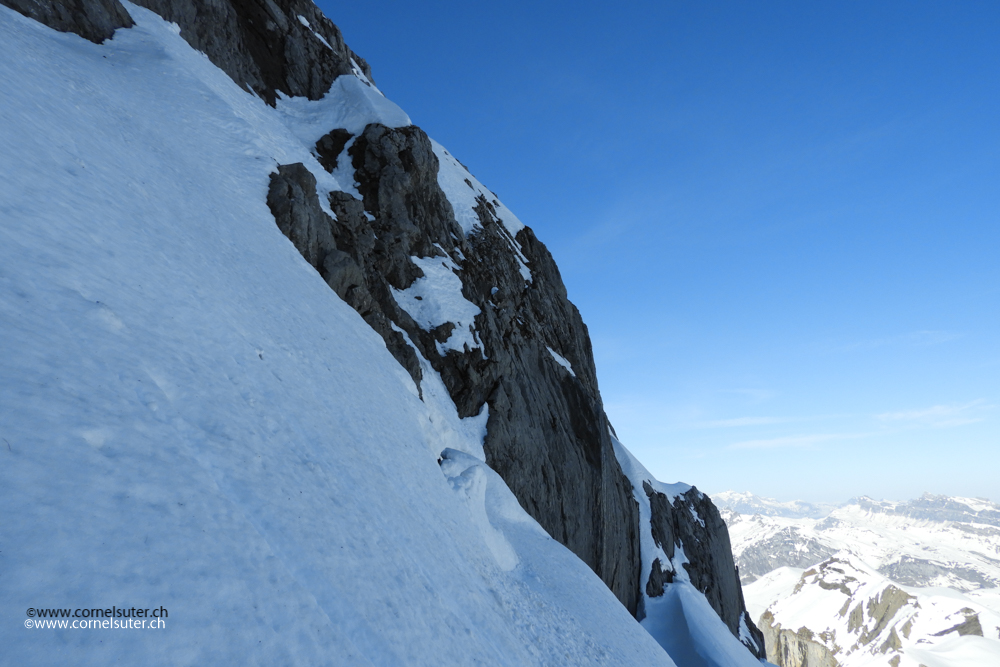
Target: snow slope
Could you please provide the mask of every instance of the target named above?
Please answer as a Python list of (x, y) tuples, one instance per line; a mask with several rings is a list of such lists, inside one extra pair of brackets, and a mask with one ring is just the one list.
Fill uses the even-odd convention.
[[(325, 190), (353, 188), (322, 170), (309, 152), (308, 127), (335, 127), (382, 118), (405, 124), (405, 115), (361, 81), (342, 76), (324, 101), (285, 100), (276, 111), (243, 91), (178, 36), (177, 29), (141, 8), (126, 5), (138, 25), (101, 46), (53, 31), (0, 6), (0, 72), (6, 88), (0, 107), (0, 305), (0, 495), (6, 515), (0, 526), (0, 639), (6, 664), (279, 665), (674, 665), (589, 568), (540, 529), (480, 457), (485, 415), (459, 421), (445, 391), (425, 374), (424, 402), (379, 338), (317, 275), (278, 230), (265, 202), (269, 175), (278, 163), (304, 162)], [(26, 608), (102, 608), (110, 606), (169, 609), (164, 629), (143, 630), (27, 628)]]

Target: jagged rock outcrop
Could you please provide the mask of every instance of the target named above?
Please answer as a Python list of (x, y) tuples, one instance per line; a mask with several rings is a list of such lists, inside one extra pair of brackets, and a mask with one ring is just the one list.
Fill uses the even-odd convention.
[[(666, 495), (654, 490), (648, 483), (644, 483), (643, 490), (649, 498), (653, 539), (670, 560), (674, 560), (676, 548), (682, 548), (688, 562), (683, 564), (693, 585), (704, 594), (709, 603), (735, 636), (740, 637), (740, 624), (744, 625), (753, 641), (744, 643), (758, 657), (763, 658), (764, 637), (746, 612), (738, 570), (734, 562), (727, 528), (718, 510), (710, 498), (694, 487), (670, 500)], [(668, 569), (669, 565), (656, 560), (644, 588), (649, 597), (658, 597), (664, 593), (664, 585), (672, 582), (674, 574)]]
[(814, 640), (814, 633), (805, 627), (795, 631), (781, 627), (781, 623), (776, 623), (770, 612), (765, 612), (760, 619), (768, 659), (780, 667), (836, 667), (840, 664), (829, 649)]
[[(280, 229), (337, 294), (353, 307), (385, 340), (387, 347), (418, 385), (422, 382), (420, 356), (439, 373), (462, 417), (479, 414), (485, 405), (489, 414), (484, 448), (488, 465), (502, 477), (527, 512), (589, 565), (633, 614), (639, 613), (640, 587), (658, 583), (641, 581), (639, 510), (631, 486), (615, 456), (599, 392), (588, 330), (568, 296), (552, 256), (529, 228), (510, 229), (501, 218), (498, 201), (482, 194), (474, 209), (478, 222), (471, 228), (462, 226), (438, 181), (439, 163), (429, 138), (418, 127), (388, 127), (373, 122), (357, 134), (334, 126), (314, 146), (318, 161), (329, 171), (350, 166), (360, 198), (335, 190), (321, 203), (315, 175), (303, 164), (282, 164), (272, 176), (266, 200)], [(370, 83), (369, 66), (346, 46), (339, 30), (308, 0), (137, 0), (139, 4), (180, 25), (180, 35), (245, 89), (274, 104), (279, 93), (319, 100), (339, 75), (353, 74)], [(680, 506), (660, 508), (655, 525), (684, 542), (692, 580), (738, 637), (743, 604), (724, 525), (708, 498), (696, 492)], [(98, 43), (132, 20), (116, 0), (0, 0), (56, 29), (72, 31)], [(433, 263), (440, 263), (461, 280), (461, 296), (478, 311), (469, 331), (457, 331), (453, 321), (429, 327), (400, 305), (398, 295), (426, 276)]]
[(112, 36), (116, 29), (131, 27), (133, 22), (129, 14), (118, 0), (62, 0), (58, 2), (46, 0), (0, 0), (0, 4), (7, 6), (58, 31), (75, 33), (95, 43), (101, 43)]
[[(287, 95), (318, 99), (325, 95), (333, 81), (342, 74), (361, 73), (371, 81), (371, 72), (367, 62), (347, 48), (339, 29), (309, 0), (136, 0), (136, 4), (151, 10), (180, 27), (182, 37), (194, 48), (203, 52), (240, 86), (252, 91), (273, 105), (279, 91)], [(133, 26), (132, 19), (119, 0), (0, 0), (5, 5), (60, 31), (73, 32), (98, 43), (111, 37), (115, 29)]]
[[(493, 204), (483, 199), (477, 211), (481, 225), (468, 236), (457, 223), (451, 205), (438, 184), (438, 160), (425, 133), (417, 127), (390, 128), (372, 123), (358, 137), (347, 137), (339, 127), (318, 141), (315, 153), (330, 170), (337, 165), (345, 145), (362, 201), (341, 192), (331, 192), (329, 203), (337, 221), (324, 214), (315, 192), (315, 180), (302, 165), (285, 165), (273, 176), (268, 200), (279, 226), (326, 281), (384, 337), (390, 350), (419, 384), (419, 364), (400, 330), (440, 374), (462, 417), (474, 415), (490, 405), (485, 448), (488, 464), (502, 476), (527, 511), (554, 537), (587, 562), (632, 613), (636, 613), (639, 595), (638, 513), (630, 486), (615, 459), (599, 394), (587, 329), (569, 300), (552, 257), (528, 228), (513, 237), (498, 218)], [(411, 258), (439, 257), (458, 268), (464, 298), (479, 308), (474, 333), (483, 346), (458, 350), (442, 348), (454, 329), (451, 322), (427, 331), (398, 305), (392, 291), (408, 289), (423, 273)], [(553, 360), (549, 347), (568, 360), (574, 370), (573, 375)], [(526, 282), (518, 267), (526, 259), (532, 278)]]
[(371, 72), (366, 62), (347, 47), (339, 29), (309, 0), (135, 0), (139, 4), (180, 25), (182, 37), (194, 48), (203, 52), (238, 84), (254, 92), (273, 105), (279, 90), (287, 95), (319, 99), (326, 93), (337, 76), (360, 71), (371, 80)]
[(965, 619), (951, 627), (934, 634), (934, 636), (944, 636), (952, 633), (956, 633), (960, 636), (984, 636), (982, 626), (978, 614), (973, 610), (969, 608), (964, 608), (959, 612), (964, 615)]

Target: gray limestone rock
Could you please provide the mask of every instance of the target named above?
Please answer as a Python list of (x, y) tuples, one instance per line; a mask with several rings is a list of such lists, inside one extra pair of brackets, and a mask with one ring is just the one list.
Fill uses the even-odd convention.
[(118, 0), (0, 0), (0, 3), (28, 17), (36, 20), (58, 31), (75, 33), (97, 44), (111, 38), (117, 28), (129, 28), (134, 24), (132, 18)]
[(797, 631), (784, 628), (776, 622), (770, 612), (766, 611), (761, 618), (761, 628), (766, 648), (767, 659), (780, 667), (836, 667), (840, 664), (831, 651), (814, 639), (813, 633), (806, 628), (801, 628)]
[(934, 636), (944, 636), (950, 633), (954, 632), (961, 636), (984, 636), (983, 631), (978, 614), (970, 608), (966, 608), (960, 611), (965, 615), (965, 620), (947, 629), (934, 634)]
[[(912, 597), (897, 587), (890, 584), (874, 598), (868, 601), (867, 610), (868, 616), (874, 623), (873, 629), (866, 631), (862, 630), (859, 642), (862, 646), (872, 642), (893, 620), (896, 614)], [(826, 566), (831, 562), (836, 562), (834, 558), (820, 566)]]
[[(752, 653), (763, 659), (764, 638), (746, 611), (738, 570), (734, 563), (728, 530), (719, 512), (709, 497), (693, 487), (687, 492), (676, 496), (671, 504), (667, 496), (654, 490), (649, 484), (644, 483), (644, 491), (650, 500), (652, 536), (657, 545), (672, 559), (678, 546), (682, 547), (688, 562), (684, 566), (693, 585), (705, 595), (709, 603), (734, 635), (739, 638), (741, 622), (749, 630), (754, 642), (744, 643)], [(663, 594), (665, 584), (673, 580), (671, 575), (659, 571), (655, 562), (645, 587), (648, 595), (653, 598)]]
[[(238, 85), (252, 91), (273, 105), (278, 91), (288, 95), (319, 99), (326, 93), (337, 76), (358, 70), (371, 79), (368, 64), (347, 47), (339, 29), (309, 0), (135, 0), (138, 4), (179, 25), (182, 37), (194, 48), (205, 53), (213, 63), (229, 75)], [(300, 15), (309, 23), (308, 27), (299, 20)]]
[[(313, 178), (301, 165), (285, 165), (273, 176), (268, 202), (280, 228), (333, 288), (380, 332), (395, 355), (419, 382), (419, 367), (404, 357), (396, 327), (406, 332), (414, 346), (440, 374), (462, 417), (478, 414), (486, 403), (490, 406), (485, 447), (488, 464), (502, 476), (524, 507), (549, 533), (588, 563), (633, 614), (637, 611), (639, 595), (638, 511), (631, 489), (614, 455), (598, 390), (587, 329), (569, 300), (551, 255), (527, 228), (516, 239), (532, 270), (532, 282), (522, 279), (512, 239), (488, 201), (479, 202), (480, 229), (466, 237), (437, 181), (438, 162), (427, 136), (417, 127), (391, 128), (370, 124), (348, 149), (362, 202), (344, 193), (330, 193), (330, 205), (338, 220), (321, 213)], [(396, 303), (391, 289), (405, 289), (423, 274), (410, 257), (446, 256), (459, 267), (464, 297), (481, 309), (474, 326), (487, 354), (477, 348), (441, 353), (438, 346), (451, 333), (449, 325), (425, 332)], [(336, 127), (319, 141), (316, 152), (331, 170), (351, 137)], [(554, 361), (546, 348), (551, 347), (573, 363), (575, 378)]]

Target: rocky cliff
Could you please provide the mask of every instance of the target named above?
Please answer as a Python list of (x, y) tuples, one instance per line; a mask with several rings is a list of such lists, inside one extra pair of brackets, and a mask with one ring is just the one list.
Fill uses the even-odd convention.
[[(673, 498), (653, 489), (649, 482), (644, 482), (643, 489), (650, 501), (652, 535), (656, 544), (665, 553), (667, 562), (654, 561), (646, 585), (646, 594), (651, 597), (662, 595), (665, 584), (671, 583), (676, 575), (676, 568), (673, 564), (677, 548), (683, 549), (687, 563), (683, 564), (693, 585), (704, 593), (709, 603), (735, 636), (743, 638), (751, 650), (756, 650), (762, 658), (763, 637), (747, 614), (739, 578), (739, 572), (734, 563), (728, 532), (718, 510), (709, 497), (694, 488)], [(740, 624), (745, 626), (745, 638), (741, 637)]]
[[(622, 471), (600, 397), (587, 327), (568, 297), (555, 263), (544, 245), (452, 156), (416, 126), (370, 123), (363, 127), (328, 127), (313, 152), (322, 168), (354, 183), (353, 191), (322, 191), (313, 172), (302, 163), (279, 164), (270, 181), (266, 201), (280, 229), (335, 292), (381, 335), (388, 349), (420, 387), (422, 358), (440, 375), (461, 417), (489, 413), (484, 446), (487, 464), (501, 476), (527, 512), (595, 571), (633, 615), (641, 615), (642, 594), (653, 595), (671, 580), (643, 571), (642, 535), (652, 533), (672, 557), (674, 543), (685, 546), (691, 580), (737, 637), (745, 638), (747, 621), (726, 530), (709, 498), (696, 491), (679, 502), (662, 502), (654, 492), (645, 491), (656, 511), (641, 524), (637, 490)], [(338, 29), (308, 0), (140, 0), (139, 4), (178, 24), (181, 36), (247, 90), (274, 105), (280, 94), (320, 100), (340, 75), (352, 75), (374, 91), (369, 66), (346, 46)], [(126, 6), (115, 0), (0, 0), (20, 13), (99, 43), (131, 22)], [(445, 299), (439, 292), (442, 284), (454, 289)]]
[(768, 659), (781, 667), (839, 667), (840, 664), (829, 649), (816, 641), (814, 633), (806, 627), (801, 627), (797, 631), (781, 627), (781, 623), (775, 623), (771, 613), (766, 611), (760, 620)]

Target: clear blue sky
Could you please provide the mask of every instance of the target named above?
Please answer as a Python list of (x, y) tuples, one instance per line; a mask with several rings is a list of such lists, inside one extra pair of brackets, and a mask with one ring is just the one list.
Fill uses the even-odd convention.
[(904, 500), (925, 491), (1000, 499), (1000, 3), (992, 2), (748, 2), (319, 3), (355, 50), (369, 60), (378, 86), (460, 159), (534, 230), (552, 251), (591, 332), (606, 409), (622, 439), (660, 480), (690, 482), (711, 493), (732, 488), (789, 500), (838, 501), (860, 494)]

